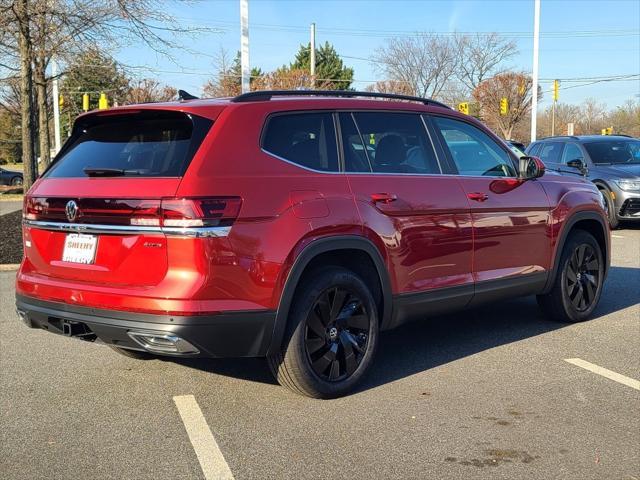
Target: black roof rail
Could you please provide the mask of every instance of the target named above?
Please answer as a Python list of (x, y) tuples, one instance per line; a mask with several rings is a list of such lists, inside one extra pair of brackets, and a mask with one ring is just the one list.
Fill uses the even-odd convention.
[(254, 101), (268, 101), (277, 96), (311, 96), (334, 97), (341, 97), (354, 98), (358, 97), (375, 98), (382, 98), (418, 102), (427, 105), (431, 105), (451, 109), (448, 105), (437, 101), (420, 97), (408, 95), (385, 93), (337, 90), (267, 90), (263, 91), (255, 91), (242, 94), (231, 99), (231, 102), (240, 103)]
[(537, 140), (537, 141), (542, 140), (547, 140), (557, 138), (569, 138), (577, 140), (581, 139), (577, 136), (573, 135), (556, 135), (554, 136), (543, 137), (538, 139)]

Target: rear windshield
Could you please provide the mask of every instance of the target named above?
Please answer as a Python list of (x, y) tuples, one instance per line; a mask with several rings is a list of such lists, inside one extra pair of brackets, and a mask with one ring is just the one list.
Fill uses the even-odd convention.
[(640, 141), (633, 139), (627, 140), (617, 140), (601, 141), (585, 143), (584, 146), (588, 152), (593, 162), (597, 164), (627, 164), (631, 163), (635, 164), (640, 163)]
[(53, 178), (61, 177), (110, 176), (175, 177), (182, 176), (191, 160), (212, 124), (210, 120), (178, 112), (145, 111), (131, 114), (121, 114), (103, 117), (98, 115), (80, 119), (74, 128), (73, 134), (45, 176)]

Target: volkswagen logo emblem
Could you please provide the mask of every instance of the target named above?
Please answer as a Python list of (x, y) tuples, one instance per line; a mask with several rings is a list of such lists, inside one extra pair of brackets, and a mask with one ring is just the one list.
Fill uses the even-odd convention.
[(66, 216), (69, 222), (74, 222), (76, 219), (78, 212), (78, 207), (75, 201), (71, 200), (66, 204), (65, 209)]

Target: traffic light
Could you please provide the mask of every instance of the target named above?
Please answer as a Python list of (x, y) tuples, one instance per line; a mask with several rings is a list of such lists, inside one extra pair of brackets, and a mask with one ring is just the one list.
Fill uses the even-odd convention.
[(518, 92), (519, 96), (524, 96), (526, 91), (526, 85), (524, 80), (521, 80), (519, 83)]
[(509, 109), (508, 98), (504, 97), (500, 99), (500, 115), (505, 117), (508, 113)]
[(554, 80), (553, 85), (552, 91), (552, 95), (553, 101), (558, 101), (559, 97), (559, 84), (560, 84), (559, 80)]
[(100, 96), (99, 100), (99, 104), (98, 108), (101, 110), (106, 109), (108, 109), (108, 101), (106, 95), (107, 94), (101, 93)]
[(59, 95), (59, 107), (62, 108), (63, 108), (64, 104), (64, 97), (63, 95)]
[(462, 102), (458, 104), (458, 111), (464, 114), (469, 115), (469, 103), (467, 102)]
[(82, 97), (82, 107), (83, 111), (87, 112), (89, 109), (89, 96), (86, 92)]
[(601, 132), (602, 135), (612, 135), (613, 133), (613, 127), (605, 127), (607, 128), (603, 128)]

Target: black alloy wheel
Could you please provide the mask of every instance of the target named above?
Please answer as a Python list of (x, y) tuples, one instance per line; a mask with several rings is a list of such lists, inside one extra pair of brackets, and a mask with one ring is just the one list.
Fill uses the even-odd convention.
[(579, 312), (583, 312), (589, 309), (596, 299), (596, 295), (600, 282), (600, 270), (599, 259), (593, 248), (587, 244), (580, 244), (573, 252), (566, 266), (565, 275), (565, 290), (569, 300), (575, 309)]
[(323, 380), (332, 382), (339, 381), (349, 377), (356, 371), (362, 360), (366, 351), (370, 332), (370, 317), (362, 301), (355, 292), (342, 287), (335, 287), (324, 291), (316, 300), (307, 317), (304, 337), (306, 353), (314, 373)]

